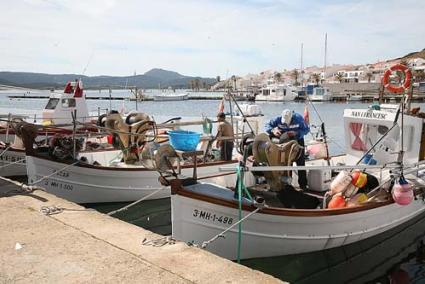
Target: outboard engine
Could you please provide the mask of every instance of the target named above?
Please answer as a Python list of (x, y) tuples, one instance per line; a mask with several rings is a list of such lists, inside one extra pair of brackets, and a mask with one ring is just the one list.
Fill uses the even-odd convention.
[[(291, 166), (303, 153), (303, 147), (299, 145), (297, 141), (293, 140), (282, 144), (276, 144), (272, 142), (267, 134), (263, 133), (255, 137), (252, 148), (254, 158), (257, 164), (268, 166)], [(291, 183), (291, 171), (265, 171), (263, 174), (272, 191), (281, 191), (286, 185)]]
[(119, 141), (114, 143), (114, 147), (117, 144), (122, 149), (124, 162), (128, 164), (133, 164), (140, 160), (139, 153), (140, 147), (144, 145), (148, 140), (146, 137), (147, 131), (155, 129), (155, 124), (147, 114), (141, 113), (136, 113), (128, 115), (125, 121), (124, 121), (120, 114), (109, 114), (106, 118), (105, 127), (110, 128), (115, 141)]

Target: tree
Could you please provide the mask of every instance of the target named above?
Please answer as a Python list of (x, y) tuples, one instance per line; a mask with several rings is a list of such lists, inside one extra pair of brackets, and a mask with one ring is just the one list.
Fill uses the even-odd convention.
[(217, 76), (216, 79), (217, 82), (220, 82), (221, 78), (220, 76)]
[(311, 77), (313, 81), (317, 84), (319, 84), (319, 83), (321, 79), (321, 75), (318, 73), (313, 73)]
[(200, 87), (200, 80), (197, 78), (196, 77), (194, 85), (195, 89), (199, 91)]
[(335, 76), (335, 78), (340, 82), (338, 83), (342, 83), (342, 82), (344, 79), (343, 73), (337, 73)]
[(292, 77), (295, 81), (294, 85), (297, 86), (299, 85), (298, 81), (299, 75), (299, 73), (297, 69), (294, 69), (291, 74)]
[(274, 77), (275, 81), (280, 82), (282, 78), (282, 74), (279, 72), (278, 72), (274, 74)]

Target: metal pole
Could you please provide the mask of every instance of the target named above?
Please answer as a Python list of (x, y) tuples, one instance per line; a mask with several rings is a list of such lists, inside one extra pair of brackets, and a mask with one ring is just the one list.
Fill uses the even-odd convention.
[(230, 98), (233, 100), (236, 106), (244, 119), (244, 122), (246, 122), (252, 133), (253, 135), (254, 133), (254, 132), (252, 127), (246, 118), (246, 117), (242, 111), (234, 96), (232, 95), (234, 94), (229, 93)]
[(74, 111), (71, 113), (73, 122), (73, 158), (76, 159), (76, 142), (75, 138), (76, 132), (76, 117), (77, 111), (75, 108)]
[(9, 113), (8, 116), (7, 124), (6, 129), (6, 141), (4, 142), (9, 143), (9, 130), (11, 118), (11, 113)]
[(136, 112), (138, 109), (138, 89), (136, 85), (135, 90), (136, 104)]
[(112, 108), (112, 91), (110, 87), (109, 88), (109, 102), (110, 108), (109, 108), (111, 112)]

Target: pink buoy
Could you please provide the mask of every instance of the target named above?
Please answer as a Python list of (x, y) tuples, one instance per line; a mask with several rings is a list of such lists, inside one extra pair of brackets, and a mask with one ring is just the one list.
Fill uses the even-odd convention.
[(398, 183), (393, 186), (392, 195), (395, 202), (400, 205), (407, 205), (411, 203), (414, 197), (413, 191), (410, 185), (408, 184), (398, 184)]

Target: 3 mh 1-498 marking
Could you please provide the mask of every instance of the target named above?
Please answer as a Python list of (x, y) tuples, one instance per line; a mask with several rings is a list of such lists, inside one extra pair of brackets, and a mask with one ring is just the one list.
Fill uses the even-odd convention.
[(218, 222), (224, 224), (228, 224), (228, 225), (232, 224), (233, 220), (234, 219), (226, 216), (213, 214), (213, 213), (201, 210), (195, 209), (194, 209), (193, 213), (193, 217), (199, 218), (210, 221), (214, 222)]

